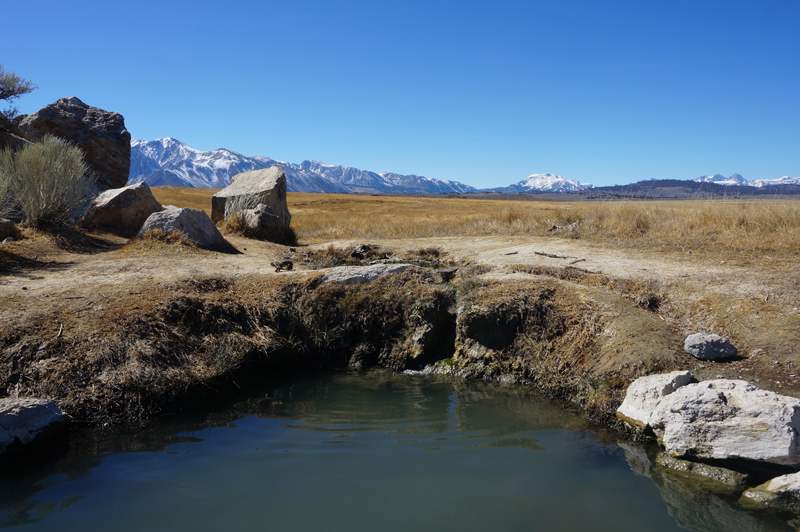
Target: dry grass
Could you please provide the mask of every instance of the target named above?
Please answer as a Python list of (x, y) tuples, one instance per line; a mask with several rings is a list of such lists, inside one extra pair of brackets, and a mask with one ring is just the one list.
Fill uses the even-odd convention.
[(157, 228), (148, 231), (143, 234), (132, 239), (124, 246), (120, 250), (124, 252), (127, 251), (135, 253), (145, 251), (150, 252), (155, 251), (171, 253), (178, 253), (198, 250), (197, 246), (183, 233), (179, 232), (165, 232)]
[[(451, 236), (527, 235), (579, 239), (627, 247), (666, 251), (680, 251), (756, 260), (765, 255), (787, 259), (796, 257), (800, 248), (800, 202), (789, 200), (758, 200), (595, 202), (521, 202), (517, 201), (295, 193), (288, 193), (293, 228), (300, 242), (313, 244), (334, 240), (371, 239), (400, 239)], [(213, 189), (161, 189), (157, 187), (154, 192), (159, 200), (208, 210)], [(578, 222), (574, 232), (549, 231), (555, 226), (564, 226)]]

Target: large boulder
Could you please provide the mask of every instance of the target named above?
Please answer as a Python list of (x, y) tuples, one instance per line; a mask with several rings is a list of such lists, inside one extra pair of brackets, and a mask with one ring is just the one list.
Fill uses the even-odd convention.
[(108, 190), (100, 194), (93, 200), (86, 213), (80, 221), (83, 226), (93, 228), (104, 228), (113, 233), (124, 235), (131, 235), (137, 233), (151, 214), (162, 211), (164, 208), (155, 198), (146, 182), (141, 182), (137, 184)]
[(759, 389), (746, 381), (718, 379), (683, 386), (662, 398), (650, 417), (649, 424), (669, 455), (693, 459), (745, 459), (792, 466), (800, 465), (800, 400)]
[(0, 454), (13, 447), (30, 443), (46, 430), (58, 424), (68, 421), (69, 417), (65, 414), (51, 401), (33, 398), (6, 398), (0, 400)]
[(238, 174), (233, 177), (229, 186), (215, 194), (212, 198), (212, 209), (211, 218), (216, 223), (222, 221), (226, 215), (226, 205), (229, 211), (238, 211), (246, 209), (252, 209), (262, 205), (271, 209), (271, 214), (275, 217), (274, 222), (277, 227), (288, 229), (290, 224), (291, 218), (286, 201), (286, 177), (284, 171), (279, 167), (273, 167), (265, 169), (254, 170)]
[(196, 245), (202, 247), (209, 247), (226, 243), (222, 235), (205, 212), (186, 208), (179, 208), (171, 205), (165, 207), (162, 211), (154, 213), (149, 216), (137, 235), (141, 236), (148, 231), (158, 229), (166, 233), (173, 232), (180, 232)]
[(38, 141), (48, 134), (70, 141), (83, 150), (86, 163), (97, 178), (96, 184), (100, 190), (122, 187), (126, 184), (129, 176), (131, 145), (131, 136), (125, 127), (124, 120), (121, 114), (89, 106), (76, 97), (66, 97), (46, 106), (34, 113), (23, 118), (18, 126), (19, 133), (33, 141)]
[(723, 359), (735, 356), (739, 352), (726, 338), (716, 334), (695, 333), (685, 338), (684, 349), (691, 355), (701, 360), (710, 360)]
[(652, 413), (664, 397), (672, 393), (679, 388), (688, 384), (694, 379), (690, 371), (676, 371), (666, 374), (661, 374), (646, 376), (635, 380), (628, 388), (624, 401), (617, 411), (617, 417), (634, 427), (640, 429), (645, 429), (649, 422)]

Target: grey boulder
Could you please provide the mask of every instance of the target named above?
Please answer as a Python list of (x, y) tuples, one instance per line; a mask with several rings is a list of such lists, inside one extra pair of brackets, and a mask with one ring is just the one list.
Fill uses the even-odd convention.
[(703, 360), (712, 360), (728, 358), (736, 355), (738, 351), (735, 347), (731, 345), (728, 339), (716, 334), (711, 334), (697, 333), (687, 337), (684, 344), (684, 349), (690, 354), (696, 358)]
[(166, 206), (162, 211), (151, 214), (147, 219), (137, 235), (141, 236), (152, 229), (158, 229), (166, 233), (173, 232), (180, 232), (196, 245), (202, 247), (209, 247), (226, 243), (222, 235), (205, 212), (187, 208), (180, 208), (173, 206)]
[(24, 116), (17, 128), (21, 135), (32, 141), (39, 141), (49, 134), (72, 142), (84, 152), (86, 161), (91, 171), (97, 178), (96, 184), (100, 190), (122, 187), (127, 183), (129, 175), (131, 147), (131, 136), (125, 126), (123, 115), (89, 106), (76, 97), (66, 97), (46, 106), (31, 115)]
[(0, 453), (6, 452), (11, 446), (28, 444), (38, 437), (42, 432), (54, 425), (68, 421), (69, 417), (65, 414), (51, 401), (33, 398), (6, 398), (0, 400)]
[(108, 190), (100, 194), (93, 200), (86, 213), (81, 220), (82, 225), (93, 228), (103, 228), (122, 235), (136, 234), (144, 224), (151, 214), (162, 211), (164, 208), (155, 198), (146, 182), (142, 182), (137, 184)]
[(286, 201), (286, 177), (284, 171), (278, 166), (265, 169), (248, 171), (233, 176), (230, 185), (212, 196), (212, 208), (211, 219), (216, 223), (221, 221), (233, 212), (265, 206), (271, 210), (272, 222), (276, 227), (289, 229), (291, 218)]

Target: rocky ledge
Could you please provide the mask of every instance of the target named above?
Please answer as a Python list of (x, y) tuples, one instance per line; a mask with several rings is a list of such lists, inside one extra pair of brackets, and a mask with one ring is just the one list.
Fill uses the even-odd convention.
[[(800, 400), (760, 389), (745, 381), (718, 379), (697, 382), (689, 371), (677, 371), (666, 374), (649, 375), (636, 380), (629, 386), (625, 399), (617, 412), (618, 417), (635, 430), (654, 436), (664, 451), (657, 463), (663, 467), (702, 475), (741, 496), (740, 504), (748, 508), (800, 514), (800, 472), (793, 471), (800, 468)], [(749, 477), (740, 470), (757, 470), (761, 481), (759, 485), (748, 485)], [(775, 478), (763, 482), (763, 477), (770, 470)], [(792, 471), (782, 475), (777, 474), (787, 469)]]

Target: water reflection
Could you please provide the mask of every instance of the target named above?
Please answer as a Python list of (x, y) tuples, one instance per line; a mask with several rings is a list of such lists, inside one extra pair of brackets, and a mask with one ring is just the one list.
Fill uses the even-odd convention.
[[(645, 449), (629, 443), (616, 444), (616, 435), (591, 427), (582, 416), (528, 390), (480, 381), (452, 381), (436, 377), (404, 376), (374, 371), (306, 377), (264, 385), (263, 390), (209, 411), (167, 416), (142, 426), (73, 430), (67, 444), (35, 467), (0, 474), (0, 528), (31, 525), (31, 529), (59, 528), (59, 520), (82, 520), (81, 513), (103, 513), (103, 489), (115, 490), (132, 497), (138, 513), (161, 515), (149, 506), (154, 499), (168, 508), (157, 528), (166, 529), (168, 519), (204, 518), (195, 501), (210, 499), (242, 520), (242, 514), (267, 512), (274, 529), (313, 529), (327, 523), (312, 522), (310, 515), (316, 512), (332, 522), (347, 523), (350, 530), (371, 529), (400, 530), (416, 527), (465, 530), (506, 529), (535, 529), (650, 530), (677, 530), (648, 480), (643, 486), (631, 475), (621, 453), (634, 472), (652, 479), (677, 524), (694, 531), (785, 530), (772, 521), (740, 511), (732, 502), (686, 488), (656, 471)], [(300, 500), (317, 509), (312, 513), (296, 507), (282, 526), (277, 515)], [(142, 496), (104, 483), (133, 481), (145, 486)], [(149, 529), (147, 523), (130, 521), (127, 530)], [(261, 522), (248, 527), (243, 520), (232, 528), (261, 530)], [(479, 522), (477, 514), (483, 509), (494, 525)], [(155, 480), (176, 486), (169, 489), (146, 483)], [(665, 518), (656, 519), (660, 506)]]
[(655, 461), (654, 448), (630, 442), (620, 442), (619, 445), (624, 451), (627, 462), (633, 472), (651, 479), (658, 487), (671, 515), (675, 518), (679, 525), (688, 529), (709, 532), (761, 532), (781, 530), (796, 530), (777, 519), (767, 516), (751, 514), (736, 505), (736, 498), (714, 493), (676, 472), (658, 466)]

